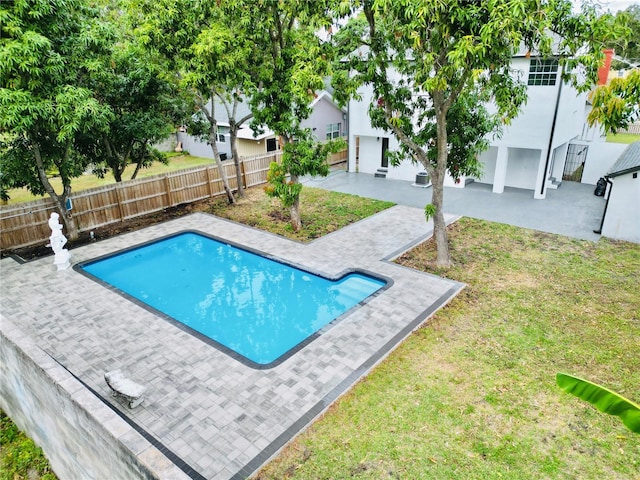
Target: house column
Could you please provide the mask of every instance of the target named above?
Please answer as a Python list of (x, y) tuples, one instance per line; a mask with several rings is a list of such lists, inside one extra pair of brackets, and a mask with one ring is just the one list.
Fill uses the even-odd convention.
[(347, 172), (356, 172), (356, 135), (348, 134), (348, 157)]
[(537, 175), (536, 180), (534, 192), (534, 199), (542, 199), (546, 198), (546, 193), (547, 189), (545, 184), (546, 182), (546, 167), (547, 169), (546, 156), (544, 150), (540, 150), (540, 156)]
[(508, 155), (509, 151), (508, 147), (504, 146), (500, 146), (497, 153), (495, 169), (493, 181), (493, 193), (503, 193), (505, 185), (506, 180), (506, 176), (508, 164)]

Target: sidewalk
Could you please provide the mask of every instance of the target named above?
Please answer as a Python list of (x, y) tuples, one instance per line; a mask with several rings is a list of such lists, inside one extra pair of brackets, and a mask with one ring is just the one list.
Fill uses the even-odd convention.
[[(473, 182), (462, 188), (445, 187), (444, 198), (445, 213), (483, 219), (596, 242), (601, 236), (592, 232), (599, 229), (605, 205), (605, 198), (593, 195), (594, 185), (565, 181), (557, 190), (549, 189), (544, 200), (533, 199), (533, 191), (507, 187), (502, 194), (493, 193), (491, 185)], [(305, 178), (302, 183), (313, 187), (395, 202), (404, 205), (422, 208), (431, 201), (432, 188), (413, 187), (411, 182), (381, 178), (377, 178), (370, 174), (333, 171), (328, 177)]]

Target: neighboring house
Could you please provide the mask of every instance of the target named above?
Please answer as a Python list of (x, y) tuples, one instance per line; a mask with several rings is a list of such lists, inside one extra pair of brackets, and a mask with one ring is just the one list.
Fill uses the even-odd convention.
[[(463, 178), (456, 184), (451, 177), (445, 178), (445, 185), (463, 188), (470, 180), (492, 185), (493, 193), (503, 193), (505, 186), (532, 190), (535, 198), (544, 199), (548, 188), (557, 188), (563, 178), (582, 182), (582, 174), (589, 166), (589, 147), (592, 143), (603, 144), (603, 139), (600, 130), (586, 127), (585, 120), (588, 107), (587, 93), (580, 93), (570, 85), (561, 81), (561, 68), (556, 60), (530, 57), (523, 51), (512, 59), (512, 67), (521, 74), (528, 85), (528, 100), (521, 113), (503, 132), (500, 138), (490, 138), (490, 148), (478, 157), (483, 167), (483, 174), (479, 179)], [(397, 167), (389, 166), (383, 152), (399, 148), (395, 138), (389, 132), (371, 127), (368, 112), (373, 90), (369, 85), (359, 91), (363, 100), (352, 100), (349, 104), (349, 170), (374, 174), (388, 178), (417, 181), (418, 175), (424, 168), (406, 161)], [(595, 161), (597, 165), (589, 170), (589, 183), (595, 184), (622, 151), (618, 147), (612, 147), (615, 151), (602, 163), (602, 151)]]
[(318, 141), (324, 141), (346, 136), (348, 131), (347, 114), (346, 110), (342, 109), (335, 104), (331, 94), (325, 90), (318, 93), (311, 105), (312, 111), (311, 115), (300, 124), (305, 128), (310, 128)]
[[(306, 128), (310, 128), (315, 136), (320, 141), (345, 136), (347, 131), (346, 111), (336, 106), (330, 93), (324, 90), (319, 92), (311, 105), (312, 111), (308, 119), (304, 120), (301, 125)], [(254, 133), (247, 122), (238, 132), (237, 150), (240, 157), (253, 156), (280, 149), (280, 143), (273, 132), (266, 128), (262, 134)], [(215, 110), (218, 121), (219, 135), (218, 148), (221, 153), (231, 157), (228, 119), (225, 108), (217, 100)], [(213, 152), (208, 142), (202, 142), (184, 132), (180, 132), (177, 140), (182, 143), (182, 148), (194, 155), (201, 156), (207, 158), (213, 158)], [(246, 101), (239, 104), (236, 118), (241, 118), (251, 111)]]
[[(189, 152), (190, 155), (213, 159), (213, 151), (209, 142), (202, 141), (195, 137), (188, 134), (183, 127), (177, 132), (177, 138), (178, 146), (184, 151)], [(222, 161), (231, 157), (231, 152), (229, 136), (229, 127), (228, 123), (218, 123), (218, 138), (217, 145)]]
[(609, 192), (602, 220), (601, 235), (614, 239), (640, 243), (640, 141), (629, 145), (607, 174), (606, 178), (609, 185)]

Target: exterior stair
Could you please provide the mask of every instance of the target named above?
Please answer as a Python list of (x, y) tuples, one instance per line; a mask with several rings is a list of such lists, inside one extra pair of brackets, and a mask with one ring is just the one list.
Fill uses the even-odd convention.
[(562, 182), (555, 179), (557, 178), (553, 177), (550, 177), (547, 181), (547, 188), (554, 189), (558, 189), (561, 185)]
[(387, 168), (383, 167), (382, 168), (378, 168), (374, 176), (380, 178), (386, 178), (386, 177), (388, 170)]

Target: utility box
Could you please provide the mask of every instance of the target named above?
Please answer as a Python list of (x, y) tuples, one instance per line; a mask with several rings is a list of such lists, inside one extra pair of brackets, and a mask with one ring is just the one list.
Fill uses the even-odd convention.
[(421, 172), (416, 175), (416, 179), (415, 181), (416, 185), (428, 185), (430, 180), (429, 175), (425, 172)]

